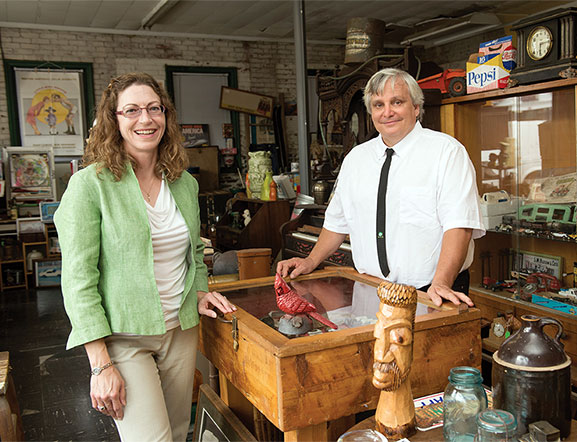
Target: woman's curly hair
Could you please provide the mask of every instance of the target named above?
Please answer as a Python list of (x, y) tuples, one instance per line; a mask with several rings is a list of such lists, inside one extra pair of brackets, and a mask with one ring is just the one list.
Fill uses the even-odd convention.
[(158, 147), (158, 156), (155, 173), (160, 176), (164, 173), (167, 180), (171, 182), (179, 178), (187, 166), (187, 160), (182, 141), (182, 134), (177, 121), (176, 111), (171, 99), (166, 92), (153, 77), (145, 73), (127, 73), (112, 79), (102, 95), (96, 110), (95, 123), (90, 132), (83, 158), (83, 165), (85, 166), (95, 163), (99, 172), (104, 168), (110, 169), (116, 180), (120, 180), (126, 171), (126, 162), (131, 161), (133, 168), (137, 167), (136, 161), (129, 156), (124, 147), (124, 140), (120, 132), (116, 114), (119, 94), (132, 85), (145, 85), (151, 87), (160, 98), (161, 104), (165, 107), (166, 129)]

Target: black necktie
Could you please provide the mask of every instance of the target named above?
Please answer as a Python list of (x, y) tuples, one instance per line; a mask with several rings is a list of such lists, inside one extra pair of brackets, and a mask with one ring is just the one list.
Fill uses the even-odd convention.
[(387, 156), (382, 168), (378, 192), (377, 215), (376, 231), (377, 249), (380, 267), (385, 278), (389, 273), (389, 268), (387, 260), (386, 243), (385, 233), (386, 231), (386, 197), (388, 176), (391, 162), (394, 151), (392, 148), (386, 148), (386, 154)]

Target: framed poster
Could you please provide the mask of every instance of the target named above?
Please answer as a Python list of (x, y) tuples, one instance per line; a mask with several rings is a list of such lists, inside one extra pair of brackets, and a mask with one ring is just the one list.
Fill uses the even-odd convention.
[(51, 200), (55, 198), (56, 190), (54, 175), (54, 156), (52, 147), (46, 146), (37, 148), (19, 147), (12, 146), (5, 148), (5, 154), (8, 171), (7, 172), (8, 183), (7, 190), (8, 198), (12, 198), (17, 201), (44, 200)]
[(48, 145), (53, 146), (55, 156), (79, 156), (83, 154), (84, 143), (87, 135), (87, 121), (92, 121), (92, 112), (94, 105), (91, 64), (86, 63), (25, 61), (15, 60), (5, 60), (4, 65), (6, 76), (6, 90), (10, 128), (11, 144), (32, 147)]
[(221, 87), (220, 108), (237, 111), (272, 119), (274, 101), (273, 97), (233, 88), (223, 86)]
[(50, 287), (59, 286), (61, 283), (61, 260), (59, 259), (44, 258), (42, 259), (34, 260), (34, 271), (36, 287)]
[(254, 437), (246, 428), (238, 418), (226, 405), (214, 391), (211, 387), (206, 384), (200, 385), (194, 428), (193, 442), (214, 441), (257, 441)]
[(184, 140), (183, 145), (185, 148), (200, 147), (205, 147), (210, 145), (209, 124), (180, 124)]

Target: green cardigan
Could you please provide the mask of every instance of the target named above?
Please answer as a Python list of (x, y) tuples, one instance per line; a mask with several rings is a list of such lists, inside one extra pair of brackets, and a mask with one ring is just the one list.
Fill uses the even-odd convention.
[[(97, 175), (94, 164), (72, 175), (54, 218), (62, 253), (62, 286), (65, 308), (73, 327), (67, 343), (68, 349), (109, 335), (116, 332), (144, 335), (158, 335), (166, 332), (164, 318), (154, 273), (151, 234), (145, 203), (132, 167), (128, 165), (126, 175), (119, 181), (114, 181), (113, 176), (107, 168)], [(203, 245), (200, 239), (200, 225), (197, 181), (186, 172), (168, 187), (189, 229), (191, 247), (188, 258), (188, 269), (179, 314), (182, 330), (198, 325), (197, 291), (208, 291), (207, 268), (203, 261)]]

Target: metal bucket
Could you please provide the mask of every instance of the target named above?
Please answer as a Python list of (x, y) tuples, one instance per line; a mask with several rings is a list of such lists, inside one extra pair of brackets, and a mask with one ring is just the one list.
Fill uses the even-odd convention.
[(378, 54), (382, 53), (386, 23), (381, 20), (369, 18), (350, 18), (347, 23), (347, 32), (344, 64), (355, 63), (361, 63)]

